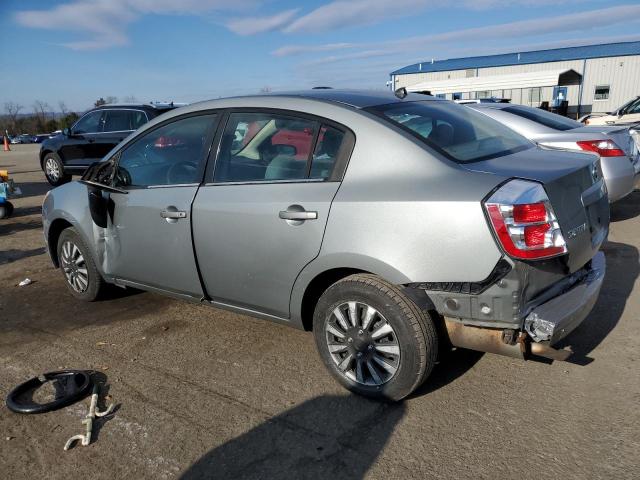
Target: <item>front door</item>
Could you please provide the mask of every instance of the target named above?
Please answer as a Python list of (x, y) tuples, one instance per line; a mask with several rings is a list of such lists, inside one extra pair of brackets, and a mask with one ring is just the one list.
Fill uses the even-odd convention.
[(107, 238), (106, 255), (107, 271), (118, 279), (135, 284), (152, 287), (182, 295), (200, 298), (203, 294), (195, 261), (191, 235), (192, 212), (191, 207), (203, 174), (205, 161), (212, 139), (216, 123), (216, 114), (178, 118), (145, 133), (124, 148), (119, 157), (115, 185), (128, 193), (110, 193), (113, 208)]
[(254, 310), (284, 318), (289, 318), (289, 301), (295, 279), (303, 268), (318, 255), (331, 204), (340, 184), (335, 165), (343, 165), (349, 142), (344, 142), (347, 132), (312, 118), (301, 118), (273, 112), (231, 113), (223, 135), (213, 176), (198, 192), (193, 209), (193, 232), (198, 261), (206, 290), (213, 301)]
[(105, 155), (101, 153), (99, 141), (100, 134), (103, 124), (103, 110), (97, 110), (84, 115), (71, 129), (71, 134), (64, 142), (60, 150), (65, 166), (72, 168), (83, 168), (99, 160)]

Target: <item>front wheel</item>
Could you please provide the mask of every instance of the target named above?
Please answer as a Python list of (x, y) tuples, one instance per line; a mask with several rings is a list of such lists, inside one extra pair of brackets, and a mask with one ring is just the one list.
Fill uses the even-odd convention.
[(81, 300), (88, 301), (95, 301), (106, 288), (106, 284), (97, 269), (89, 250), (85, 245), (79, 235), (74, 229), (70, 227), (64, 230), (60, 235), (57, 246), (57, 253), (61, 270), (64, 276), (67, 288), (73, 296)]
[(347, 277), (328, 288), (319, 300), (314, 313), (314, 335), (318, 350), (327, 368), (336, 380), (354, 393), (376, 398), (398, 401), (410, 394), (424, 382), (435, 364), (438, 350), (438, 340), (433, 320), (397, 287), (373, 275), (358, 274)]
[(46, 179), (53, 187), (58, 186), (68, 182), (71, 180), (71, 175), (64, 173), (64, 168), (59, 156), (54, 153), (48, 153), (44, 158), (42, 164)]

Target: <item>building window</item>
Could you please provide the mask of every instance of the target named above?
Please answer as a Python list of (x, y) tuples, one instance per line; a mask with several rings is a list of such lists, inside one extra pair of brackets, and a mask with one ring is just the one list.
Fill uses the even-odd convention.
[(529, 93), (529, 103), (532, 104), (536, 103), (534, 104), (540, 103), (541, 99), (541, 87), (531, 87)]
[(446, 94), (442, 93), (440, 93), (435, 95), (436, 97), (437, 98), (442, 99), (446, 99)]
[(476, 77), (476, 70), (474, 69), (467, 69), (465, 73), (466, 78)]
[(476, 99), (490, 98), (491, 96), (491, 91), (480, 91), (476, 92)]
[(461, 100), (462, 98), (462, 93), (453, 93), (452, 99), (455, 100)]
[(599, 85), (595, 87), (594, 100), (605, 100), (609, 99), (610, 90), (610, 86), (608, 85)]

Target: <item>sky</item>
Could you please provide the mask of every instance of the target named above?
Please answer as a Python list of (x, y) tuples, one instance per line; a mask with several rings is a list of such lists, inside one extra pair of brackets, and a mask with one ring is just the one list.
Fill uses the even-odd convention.
[(85, 111), (100, 97), (134, 98), (139, 101), (163, 101), (190, 102), (228, 96), (323, 86), (346, 88), (384, 89), (390, 72), (411, 63), (460, 57), (599, 43), (640, 40), (640, 0), (324, 0), (300, 2), (273, 0), (0, 0), (0, 113), (5, 102), (17, 102), (30, 112), (36, 100), (47, 102), (56, 111), (61, 100), (70, 110)]

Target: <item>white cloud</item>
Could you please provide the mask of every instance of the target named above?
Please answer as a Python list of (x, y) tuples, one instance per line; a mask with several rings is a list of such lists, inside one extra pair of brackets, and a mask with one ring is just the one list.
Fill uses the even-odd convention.
[(300, 9), (297, 8), (283, 11), (270, 16), (262, 17), (247, 17), (230, 20), (226, 25), (231, 31), (240, 35), (252, 35), (277, 30), (283, 27), (289, 23)]
[(255, 4), (258, 0), (237, 0), (231, 4), (225, 0), (76, 0), (69, 3), (59, 5), (47, 10), (32, 10), (18, 12), (15, 16), (16, 21), (21, 25), (33, 28), (78, 32), (84, 34), (89, 38), (62, 44), (72, 49), (85, 50), (122, 46), (128, 44), (127, 26), (144, 14), (171, 14), (198, 15), (219, 11), (232, 11)]
[(456, 7), (448, 0), (337, 0), (326, 4), (297, 19), (282, 30), (287, 33), (313, 33), (324, 32), (347, 27), (353, 27), (376, 24), (391, 19), (415, 15), (416, 13), (429, 7), (433, 8), (464, 8), (476, 10), (484, 10), (498, 7), (521, 6), (538, 6), (546, 4), (554, 4), (580, 2), (585, 0), (461, 0)]
[[(405, 38), (393, 41), (353, 44), (349, 44), (348, 48), (362, 50), (359, 52), (316, 59), (314, 64), (351, 60), (375, 56), (388, 55), (430, 49), (434, 56), (450, 45), (471, 42), (483, 43), (492, 40), (504, 41), (548, 34), (579, 32), (620, 24), (640, 21), (640, 5), (624, 5), (562, 16), (539, 18), (501, 24)], [(332, 47), (339, 44), (309, 45), (288, 45), (273, 51), (273, 55), (279, 56), (326, 51), (337, 51), (346, 47)]]

